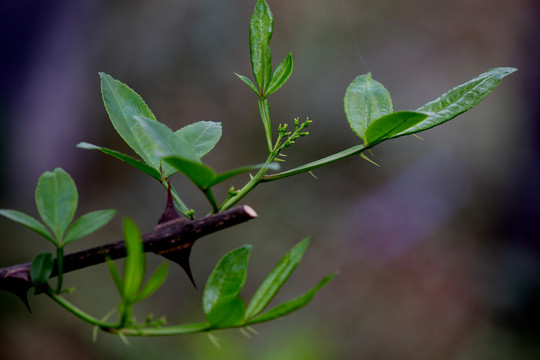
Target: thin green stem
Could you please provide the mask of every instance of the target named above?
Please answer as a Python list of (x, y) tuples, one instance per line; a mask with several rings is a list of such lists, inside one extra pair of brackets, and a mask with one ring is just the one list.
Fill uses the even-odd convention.
[[(305, 125), (300, 126), (295, 119), (295, 124), (296, 130), (293, 132), (286, 132), (286, 126), (280, 128), (278, 132), (278, 137), (274, 146), (265, 162), (265, 165), (271, 164), (282, 151), (293, 143), (295, 139), (306, 134), (300, 132), (311, 122), (308, 120)], [(234, 205), (239, 201), (261, 182), (262, 182), (268, 169), (267, 167), (263, 167), (259, 171), (247, 184), (234, 195), (230, 197), (223, 203), (219, 209), (220, 212), (228, 209)], [(286, 137), (288, 138), (284, 141), (282, 140)]]
[[(229, 198), (220, 206), (219, 211), (224, 211), (232, 207), (252, 190), (261, 180), (266, 173), (268, 169), (266, 166), (260, 169), (256, 175), (251, 178), (252, 179), (234, 195)], [(265, 163), (267, 165), (273, 162), (275, 158), (278, 154), (278, 151), (274, 150), (275, 151), (271, 151)]]
[(63, 283), (63, 267), (64, 251), (63, 246), (57, 246), (56, 251), (57, 272), (58, 274), (57, 278), (57, 282), (56, 293), (58, 294), (61, 292)]
[(210, 188), (206, 188), (208, 189), (201, 189), (201, 190), (211, 205), (212, 207), (212, 213), (216, 213), (219, 212), (219, 208), (216, 201), (212, 191)]
[(271, 124), (269, 109), (269, 104), (267, 99), (265, 98), (260, 98), (258, 102), (261, 119), (263, 123), (264, 128), (267, 141), (268, 147), (269, 152), (272, 153), (273, 149), (272, 145)]
[(260, 182), (267, 182), (281, 179), (302, 173), (311, 171), (315, 169), (332, 163), (354, 155), (357, 155), (370, 148), (372, 146), (362, 144), (350, 148), (340, 152), (318, 160), (309, 163), (290, 170), (275, 174), (263, 176)]
[(113, 328), (105, 330), (111, 333), (120, 333), (127, 336), (167, 336), (182, 335), (198, 333), (207, 331), (211, 330), (211, 326), (206, 323), (196, 323), (192, 324), (189, 324), (173, 326), (159, 327), (137, 328), (115, 329)]
[(79, 318), (88, 323), (103, 328), (118, 328), (119, 324), (106, 323), (99, 320), (86, 313), (75, 306), (60, 296), (59, 297), (49, 285), (44, 293), (56, 302), (61, 306)]
[[(190, 211), (190, 210), (181, 199), (176, 191), (172, 185), (171, 186), (171, 194), (174, 201), (178, 210), (185, 216), (191, 219), (193, 217), (189, 215)], [(169, 184), (167, 180), (162, 180), (161, 183), (165, 189), (169, 189)]]

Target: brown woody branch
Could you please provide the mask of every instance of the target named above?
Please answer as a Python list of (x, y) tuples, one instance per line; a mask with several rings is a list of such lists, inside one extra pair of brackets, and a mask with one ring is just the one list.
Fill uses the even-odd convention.
[[(256, 213), (250, 206), (241, 206), (217, 214), (194, 220), (189, 220), (185, 218), (177, 218), (157, 225), (154, 231), (143, 235), (144, 252), (153, 252), (161, 254), (182, 249), (190, 248), (196, 240), (204, 236), (235, 225), (248, 221), (257, 217)], [(70, 272), (105, 262), (107, 258), (118, 259), (126, 256), (126, 248), (123, 240), (87, 249), (73, 253), (64, 256), (63, 269), (64, 273)], [(6, 290), (18, 295), (28, 308), (26, 293), (33, 286), (29, 274), (30, 263), (26, 263), (0, 268), (0, 290)], [(51, 277), (57, 276), (56, 267)]]

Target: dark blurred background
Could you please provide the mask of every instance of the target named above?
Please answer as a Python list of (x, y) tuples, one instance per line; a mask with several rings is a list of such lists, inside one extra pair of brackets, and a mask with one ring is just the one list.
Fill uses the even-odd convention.
[[(494, 66), (515, 66), (520, 71), (508, 77), (478, 107), (447, 124), (422, 134), (423, 141), (411, 136), (386, 143), (373, 151), (379, 168), (355, 157), (315, 171), (318, 181), (307, 174), (260, 186), (242, 202), (255, 207), (261, 218), (200, 240), (192, 252), (192, 268), (200, 289), (215, 263), (228, 251), (247, 242), (254, 245), (245, 293), (247, 299), (280, 257), (305, 236), (313, 238), (309, 251), (275, 302), (284, 301), (310, 288), (322, 277), (338, 268), (341, 274), (304, 309), (284, 319), (255, 327), (259, 334), (248, 338), (234, 330), (216, 333), (222, 348), (217, 350), (205, 335), (150, 339), (131, 339), (128, 348), (116, 337), (101, 333), (93, 344), (91, 328), (43, 297), (30, 295), (31, 315), (12, 293), (0, 292), (0, 358), (5, 359), (339, 359), (540, 359), (539, 327), (540, 275), (539, 165), (540, 3), (533, 0), (404, 1), (388, 0), (269, 0), (276, 21), (272, 46), (274, 66), (292, 50), (295, 66), (292, 78), (270, 101), (273, 126), (299, 117), (314, 120), (310, 133), (287, 152), (286, 169), (356, 145), (360, 140), (350, 131), (343, 110), (343, 94), (352, 79), (369, 71), (392, 92), (395, 110), (414, 109)], [(33, 196), (39, 174), (60, 166), (72, 175), (79, 189), (79, 215), (92, 210), (115, 207), (120, 213), (109, 226), (67, 248), (72, 251), (121, 238), (121, 216), (132, 216), (145, 233), (153, 227), (165, 203), (165, 192), (155, 181), (126, 165), (103, 154), (74, 148), (81, 140), (129, 152), (109, 122), (100, 97), (98, 70), (127, 83), (144, 98), (159, 120), (176, 129), (201, 119), (223, 122), (223, 139), (205, 160), (217, 170), (264, 161), (266, 147), (255, 96), (233, 73), (251, 75), (248, 44), (248, 25), (255, 1), (184, 0), (48, 1), (22, 0), (1, 2), (0, 161), (0, 208), (13, 208), (37, 216)], [(136, 308), (139, 320), (152, 311), (157, 317), (166, 313), (170, 324), (202, 321), (201, 290), (195, 291), (184, 274), (172, 264), (168, 282), (155, 296)], [(116, 306), (118, 298), (105, 266), (101, 266), (66, 275), (66, 285), (77, 287), (70, 299), (99, 318)], [(38, 251), (52, 250), (48, 243), (28, 230), (5, 219), (0, 219), (0, 267), (30, 261)], [(177, 175), (174, 184), (201, 217), (208, 209), (203, 198), (189, 182)], [(230, 185), (242, 186), (245, 175), (220, 188), (222, 195)], [(162, 260), (148, 254), (150, 269)]]

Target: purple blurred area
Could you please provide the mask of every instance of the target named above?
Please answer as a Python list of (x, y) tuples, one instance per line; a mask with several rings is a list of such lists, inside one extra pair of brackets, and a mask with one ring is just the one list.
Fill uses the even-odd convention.
[[(423, 141), (413, 137), (401, 138), (373, 149), (378, 167), (354, 157), (315, 171), (317, 180), (307, 174), (261, 185), (243, 201), (258, 211), (260, 219), (200, 240), (192, 251), (192, 269), (200, 289), (221, 255), (247, 242), (254, 245), (244, 296), (248, 299), (279, 258), (305, 236), (311, 236), (310, 250), (274, 303), (295, 297), (337, 268), (341, 274), (306, 308), (282, 320), (255, 327), (258, 333), (249, 339), (236, 331), (219, 331), (221, 349), (216, 349), (204, 335), (154, 339), (132, 339), (128, 348), (118, 338), (104, 334), (92, 343), (92, 329), (43, 297), (30, 294), (31, 315), (13, 295), (0, 291), (0, 359), (9, 359), (201, 359), (452, 359), (540, 359), (540, 244), (540, 114), (537, 110), (540, 94), (540, 2), (530, 0), (420, 1), (268, 0), (276, 18), (272, 46), (274, 66), (292, 51), (295, 71), (286, 86), (269, 99), (273, 124), (292, 122), (294, 117), (313, 119), (309, 134), (286, 152), (285, 170), (358, 144), (359, 139), (350, 131), (343, 110), (343, 94), (355, 76), (368, 72), (390, 90), (396, 110), (415, 109), (452, 88), (495, 66), (511, 66), (519, 68), (476, 108), (445, 125), (421, 134)], [(0, 3), (0, 32), (2, 39), (0, 95), (0, 208), (18, 209), (37, 217), (33, 193), (40, 174), (60, 166), (72, 175), (80, 191), (78, 216), (95, 209), (116, 208), (120, 213), (108, 227), (68, 247), (68, 252), (121, 238), (121, 216), (131, 216), (145, 233), (153, 227), (165, 204), (165, 192), (156, 182), (127, 165), (98, 152), (74, 148), (83, 141), (131, 153), (111, 125), (101, 101), (98, 72), (103, 71), (129, 85), (143, 97), (158, 119), (174, 129), (202, 120), (223, 122), (223, 139), (204, 160), (218, 171), (264, 161), (266, 145), (254, 95), (233, 73), (251, 76), (248, 43), (248, 25), (255, 1), (184, 0), (86, 1), (50, 1), (20, 0)], [(153, 298), (140, 304), (136, 317), (168, 315), (169, 324), (203, 321), (200, 290), (194, 290), (181, 270), (171, 264), (168, 282)], [(99, 318), (116, 306), (118, 298), (105, 266), (66, 275), (66, 286), (77, 286), (70, 300)], [(30, 261), (39, 251), (51, 251), (49, 244), (26, 229), (3, 218), (0, 223), (0, 267)], [(190, 182), (177, 174), (174, 185), (200, 217), (209, 210), (203, 197)], [(222, 199), (231, 185), (241, 187), (246, 175), (219, 187), (216, 196)], [(162, 260), (148, 254), (150, 270)]]

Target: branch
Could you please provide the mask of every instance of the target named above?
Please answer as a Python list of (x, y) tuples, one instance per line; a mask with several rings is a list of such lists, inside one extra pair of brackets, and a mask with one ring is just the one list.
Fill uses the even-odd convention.
[[(191, 248), (197, 239), (220, 230), (234, 226), (257, 217), (257, 213), (249, 206), (241, 206), (196, 220), (189, 220), (183, 217), (175, 218), (169, 221), (158, 224), (152, 232), (143, 235), (143, 243), (144, 251), (164, 254), (171, 253)], [(114, 259), (126, 257), (126, 251), (124, 240), (114, 242), (69, 254), (64, 257), (63, 269), (64, 273), (70, 272), (105, 262), (107, 257)], [(30, 263), (26, 263), (0, 268), (0, 290), (9, 291), (20, 297), (29, 309), (26, 293), (33, 286), (29, 274)], [(57, 276), (55, 264), (51, 277)]]

